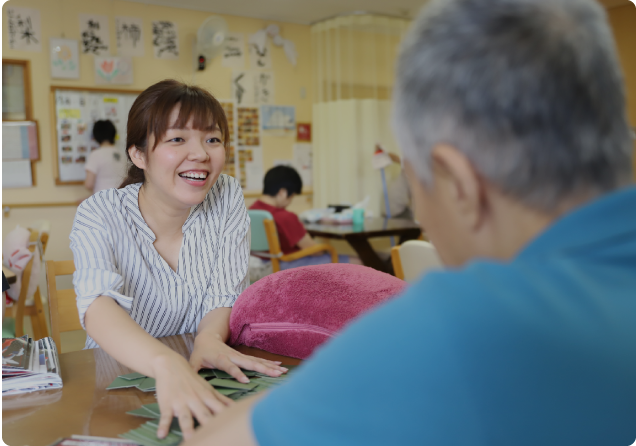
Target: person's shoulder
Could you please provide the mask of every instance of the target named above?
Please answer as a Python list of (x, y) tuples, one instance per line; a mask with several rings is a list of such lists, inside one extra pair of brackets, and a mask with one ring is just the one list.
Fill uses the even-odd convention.
[(118, 218), (125, 214), (130, 202), (136, 200), (139, 188), (142, 184), (132, 184), (120, 189), (115, 188), (105, 189), (95, 193), (81, 203), (78, 208), (76, 216), (76, 220), (80, 219), (101, 220)]
[(231, 176), (224, 174), (220, 174), (218, 178), (206, 196), (206, 200), (210, 201), (214, 201), (222, 197), (233, 197), (239, 195), (242, 197), (242, 189), (238, 180)]

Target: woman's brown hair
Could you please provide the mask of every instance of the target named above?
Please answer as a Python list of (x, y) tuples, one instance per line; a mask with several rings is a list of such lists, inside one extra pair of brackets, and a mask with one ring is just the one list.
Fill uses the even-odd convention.
[(227, 120), (223, 109), (219, 102), (207, 91), (197, 86), (188, 85), (175, 80), (164, 80), (149, 87), (138, 96), (132, 106), (128, 115), (126, 149), (129, 165), (127, 176), (119, 187), (122, 188), (134, 183), (145, 182), (144, 170), (139, 168), (132, 163), (128, 149), (134, 146), (147, 156), (148, 152), (148, 144), (150, 136), (154, 135), (154, 146), (150, 148), (151, 152), (165, 134), (170, 124), (170, 115), (176, 105), (180, 106), (179, 114), (175, 124), (177, 128), (185, 127), (192, 116), (194, 129), (201, 130), (215, 129), (217, 125), (221, 132), (226, 152), (229, 146), (229, 132)]

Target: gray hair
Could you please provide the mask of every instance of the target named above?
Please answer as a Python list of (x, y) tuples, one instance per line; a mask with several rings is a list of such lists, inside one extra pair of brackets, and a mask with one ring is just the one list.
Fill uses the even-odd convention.
[(611, 33), (603, 9), (594, 0), (433, 0), (423, 10), (404, 40), (398, 62), (394, 99), (393, 128), (405, 157), (412, 165), (424, 186), (431, 183), (430, 155), (434, 146), (441, 143), (452, 145), (465, 154), (478, 172), (503, 192), (532, 207), (547, 211), (555, 210), (562, 201), (580, 194), (600, 194), (629, 183), (631, 176), (632, 140), (626, 116), (622, 79)]

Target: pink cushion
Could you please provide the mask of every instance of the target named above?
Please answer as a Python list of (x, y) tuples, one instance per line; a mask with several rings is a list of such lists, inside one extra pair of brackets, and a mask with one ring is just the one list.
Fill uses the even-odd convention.
[(230, 345), (246, 345), (282, 355), (304, 359), (311, 355), (315, 348), (336, 334), (347, 322), (376, 305), (399, 293), (406, 286), (405, 282), (385, 273), (364, 266), (348, 264), (327, 264), (290, 269), (267, 276), (250, 286), (235, 302), (230, 319)]

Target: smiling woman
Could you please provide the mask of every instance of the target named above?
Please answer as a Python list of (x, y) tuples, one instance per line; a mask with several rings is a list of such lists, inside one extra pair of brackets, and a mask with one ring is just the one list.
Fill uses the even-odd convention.
[[(130, 111), (127, 129), (127, 152), (131, 165), (126, 179), (120, 187), (101, 191), (84, 201), (78, 209), (70, 238), (76, 269), (73, 278), (80, 318), (88, 334), (86, 348), (100, 347), (120, 362), (141, 373), (156, 378), (157, 395), (162, 415), (159, 432), (165, 434), (174, 414), (178, 418), (186, 438), (192, 433), (194, 417), (203, 425), (232, 401), (218, 393), (195, 372), (203, 366), (223, 369), (244, 383), (248, 380), (239, 367), (277, 376), (285, 371), (279, 364), (241, 354), (227, 346), (230, 312), (236, 298), (248, 286), (249, 222), (239, 182), (223, 174), (228, 131), (227, 119), (217, 100), (208, 91), (169, 79), (151, 86), (137, 98)], [(154, 338), (196, 331), (194, 350), (189, 363)]]

